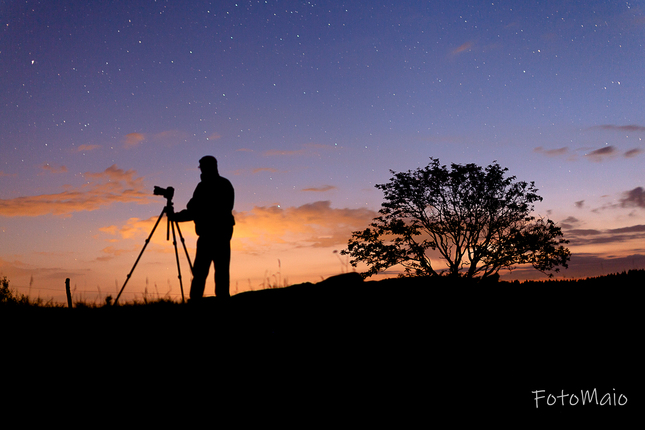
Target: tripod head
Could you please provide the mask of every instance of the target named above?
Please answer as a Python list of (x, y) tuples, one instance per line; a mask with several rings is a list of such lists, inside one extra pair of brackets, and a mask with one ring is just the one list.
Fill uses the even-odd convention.
[(172, 199), (174, 195), (174, 188), (172, 187), (163, 188), (158, 186), (154, 186), (153, 195), (160, 195), (166, 198), (167, 202), (164, 211), (166, 214), (168, 219), (167, 224), (167, 240), (169, 240), (170, 218), (174, 212), (173, 206)]

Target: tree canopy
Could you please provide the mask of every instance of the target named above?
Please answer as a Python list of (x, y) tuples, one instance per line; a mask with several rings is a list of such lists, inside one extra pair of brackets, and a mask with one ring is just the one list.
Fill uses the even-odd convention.
[[(497, 275), (502, 268), (510, 270), (518, 265), (528, 264), (551, 277), (551, 271), (558, 272), (560, 266), (566, 268), (571, 255), (561, 230), (552, 220), (532, 215), (535, 202), (542, 201), (533, 182), (516, 181), (516, 176), (505, 177), (507, 170), (495, 162), (485, 168), (474, 164), (451, 164), (450, 169), (440, 164), (438, 159), (430, 158), (430, 163), (425, 167), (405, 172), (391, 172), (393, 176), (388, 183), (375, 185), (385, 193), (380, 213), (365, 230), (353, 232), (346, 249), (342, 253), (351, 257), (350, 262), (355, 268), (359, 262), (367, 263), (368, 269), (363, 275), (369, 276), (396, 265), (402, 265), (406, 276), (425, 276), (446, 273), (453, 276), (476, 277), (485, 278)], [(430, 259), (429, 250), (437, 250), (446, 265), (441, 269)]]

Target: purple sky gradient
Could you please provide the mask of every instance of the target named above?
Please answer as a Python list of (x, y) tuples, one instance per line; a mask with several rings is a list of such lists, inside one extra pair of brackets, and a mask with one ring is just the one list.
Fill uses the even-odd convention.
[[(643, 267), (645, 211), (643, 193), (645, 118), (644, 50), (645, 14), (643, 2), (387, 1), (135, 1), (0, 2), (0, 272), (22, 291), (47, 297), (62, 295), (65, 276), (88, 298), (110, 294), (122, 283), (165, 201), (152, 195), (152, 185), (175, 186), (175, 208), (183, 209), (199, 179), (198, 158), (209, 153), (218, 158), (221, 173), (235, 185), (238, 224), (233, 245), (232, 290), (256, 288), (276, 273), (292, 282), (315, 281), (348, 268), (335, 251), (344, 248), (351, 231), (363, 228), (379, 208), (383, 196), (373, 185), (388, 181), (391, 169), (399, 171), (425, 166), (432, 155), (444, 163), (499, 163), (520, 180), (535, 181), (544, 200), (536, 209), (562, 225), (575, 256), (566, 277)], [(161, 232), (132, 279), (132, 292), (156, 288), (161, 293), (179, 294), (172, 247)], [(195, 247), (192, 225), (182, 226), (190, 248)]]

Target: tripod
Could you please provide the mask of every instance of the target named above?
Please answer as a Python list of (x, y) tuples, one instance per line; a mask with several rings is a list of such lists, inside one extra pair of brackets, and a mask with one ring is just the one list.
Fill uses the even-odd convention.
[(153, 228), (135, 262), (113, 304), (116, 305), (119, 299), (139, 261), (163, 216), (165, 213), (167, 218), (167, 230), (166, 239), (168, 242), (170, 230), (172, 230), (173, 242), (175, 253), (177, 266), (178, 276), (182, 298), (182, 303), (184, 303), (184, 293), (177, 244), (175, 230), (176, 228), (184, 249), (189, 265), (192, 274), (193, 268), (178, 222), (170, 219), (169, 215), (174, 213), (172, 198), (174, 194), (174, 190), (171, 186), (165, 189), (159, 187), (155, 187), (154, 192), (155, 195), (162, 195), (166, 198), (167, 202), (159, 216)]

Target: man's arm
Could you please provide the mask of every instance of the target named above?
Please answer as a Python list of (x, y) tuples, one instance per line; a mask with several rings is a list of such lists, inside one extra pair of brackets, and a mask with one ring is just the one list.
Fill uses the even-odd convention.
[(199, 212), (198, 203), (200, 192), (201, 194), (200, 187), (201, 183), (197, 185), (192, 197), (187, 204), (185, 209), (176, 213), (168, 214), (169, 218), (173, 221), (182, 222), (195, 220), (195, 214)]
[(189, 210), (186, 209), (176, 213), (173, 211), (170, 213), (166, 212), (170, 220), (173, 221), (181, 222), (190, 221), (194, 220), (194, 218)]

